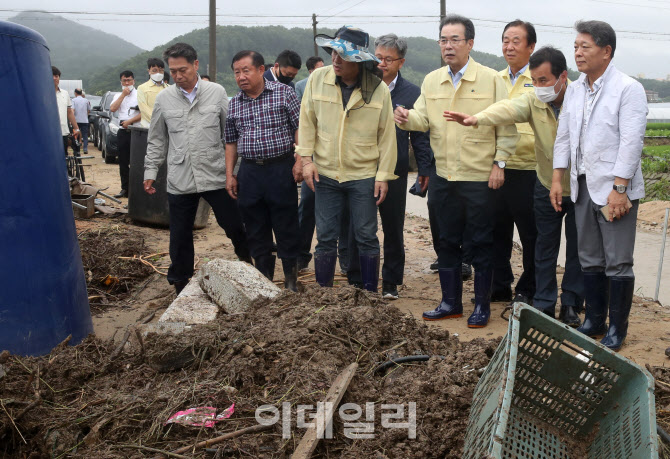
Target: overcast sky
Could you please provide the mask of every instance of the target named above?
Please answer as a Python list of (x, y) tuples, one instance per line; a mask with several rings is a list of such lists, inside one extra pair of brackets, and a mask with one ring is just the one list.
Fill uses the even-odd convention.
[[(474, 49), (501, 55), (501, 33), (505, 23), (518, 18), (535, 23), (538, 34), (538, 46), (551, 44), (561, 49), (566, 55), (570, 68), (575, 68), (572, 50), (575, 33), (571, 27), (577, 19), (597, 19), (609, 22), (617, 32), (617, 46), (614, 61), (618, 68), (631, 75), (643, 74), (648, 78), (666, 78), (670, 72), (670, 0), (555, 0), (549, 1), (507, 0), (488, 0), (453, 2), (447, 0), (447, 11), (464, 15), (473, 19), (476, 30)], [(236, 24), (245, 25), (278, 25), (311, 28), (311, 14), (316, 13), (320, 26), (335, 28), (347, 24), (358, 26), (374, 35), (392, 32), (402, 36), (421, 36), (437, 39), (438, 32), (439, 0), (413, 0), (392, 2), (388, 0), (346, 0), (335, 2), (327, 2), (320, 0), (294, 0), (287, 2), (272, 0), (256, 0), (244, 2), (225, 2), (218, 0), (217, 23), (221, 25)], [(207, 26), (209, 1), (144, 0), (135, 2), (66, 0), (21, 0), (20, 9), (38, 9), (58, 13), (68, 19), (117, 35), (145, 49), (150, 49), (184, 33)], [(5, 19), (17, 14), (6, 10), (18, 7), (19, 1), (0, 0), (0, 18)], [(160, 13), (165, 16), (113, 15), (109, 14), (89, 15), (65, 13), (71, 11), (98, 13)]]

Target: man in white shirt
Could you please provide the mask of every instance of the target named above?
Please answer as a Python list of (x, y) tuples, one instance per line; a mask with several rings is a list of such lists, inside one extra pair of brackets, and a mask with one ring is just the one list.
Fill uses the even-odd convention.
[(75, 119), (78, 126), (81, 131), (81, 135), (84, 153), (88, 153), (89, 122), (88, 117), (91, 110), (90, 102), (84, 96), (82, 89), (75, 89), (75, 93), (76, 97), (72, 100), (72, 104), (74, 112)]
[(72, 124), (74, 136), (80, 138), (81, 138), (80, 130), (76, 121), (74, 113), (68, 92), (59, 89), (59, 85), (61, 73), (57, 67), (52, 66), (52, 71), (56, 95), (61, 130), (63, 141), (65, 156), (67, 156), (69, 130), (68, 121)]
[(128, 196), (131, 134), (129, 128), (133, 124), (141, 120), (141, 115), (138, 106), (137, 92), (134, 87), (134, 73), (128, 70), (121, 72), (120, 77), (122, 88), (122, 92), (115, 96), (110, 107), (111, 112), (118, 112), (118, 117), (120, 121), (120, 128), (117, 134), (118, 156), (121, 184), (121, 191), (115, 197), (119, 198)]
[[(609, 24), (599, 21), (581, 21), (576, 24), (575, 61), (581, 77), (567, 88), (561, 113), (554, 150), (554, 172), (550, 194), (552, 204), (556, 211), (561, 211), (562, 176), (570, 166), (571, 197), (575, 205), (579, 258), (584, 274), (586, 313), (584, 323), (578, 330), (591, 337), (606, 335), (600, 343), (614, 350), (620, 350), (626, 336), (634, 289), (633, 256), (639, 199), (644, 197), (644, 184), (640, 164), (648, 109), (644, 89), (640, 83), (617, 70), (611, 62), (616, 48), (616, 34)], [(609, 327), (605, 326), (609, 306)]]

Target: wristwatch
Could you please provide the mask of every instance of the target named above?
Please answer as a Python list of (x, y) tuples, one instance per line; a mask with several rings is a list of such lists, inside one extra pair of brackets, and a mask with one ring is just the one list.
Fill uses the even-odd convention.
[(627, 186), (622, 184), (618, 185), (614, 184), (616, 185), (613, 185), (613, 189), (617, 191), (618, 193), (622, 194), (626, 192), (627, 188)]
[(500, 169), (504, 169), (506, 166), (506, 162), (504, 161), (494, 161), (493, 163), (499, 167)]

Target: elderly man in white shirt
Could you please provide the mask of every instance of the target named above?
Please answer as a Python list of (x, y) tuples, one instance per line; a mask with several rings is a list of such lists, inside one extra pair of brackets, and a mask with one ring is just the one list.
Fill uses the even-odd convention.
[[(582, 74), (578, 81), (567, 88), (560, 118), (554, 150), (554, 172), (550, 197), (556, 211), (561, 209), (561, 180), (566, 170), (570, 166), (571, 199), (575, 202), (575, 214), (578, 236), (578, 252), (584, 275), (586, 314), (584, 322), (578, 330), (591, 337), (605, 336), (600, 342), (612, 350), (619, 350), (625, 340), (634, 289), (633, 256), (639, 199), (644, 197), (644, 186), (640, 163), (648, 109), (644, 89), (640, 83), (617, 70), (611, 62), (616, 48), (616, 34), (609, 24), (599, 21), (581, 21), (576, 24), (575, 59), (578, 69)], [(605, 326), (609, 305), (609, 327)]]

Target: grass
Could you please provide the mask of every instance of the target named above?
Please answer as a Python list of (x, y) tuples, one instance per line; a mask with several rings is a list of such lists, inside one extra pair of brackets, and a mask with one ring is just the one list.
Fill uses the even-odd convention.
[(661, 200), (666, 201), (670, 200), (670, 180), (662, 179), (652, 184), (645, 186), (645, 193), (646, 195), (644, 201), (657, 200)]
[(670, 129), (650, 129), (648, 128), (645, 132), (645, 136), (652, 137), (670, 137)]
[(670, 130), (670, 123), (648, 123), (646, 127), (647, 130)]
[(644, 146), (642, 154), (642, 169), (644, 174), (649, 173), (662, 173), (670, 171), (670, 145), (661, 145), (659, 146)]

